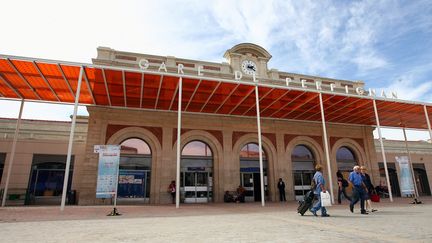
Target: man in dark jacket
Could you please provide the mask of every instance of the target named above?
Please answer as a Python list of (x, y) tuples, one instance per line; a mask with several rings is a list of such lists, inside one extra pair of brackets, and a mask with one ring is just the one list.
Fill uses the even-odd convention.
[(282, 201), (286, 201), (285, 188), (285, 184), (282, 179), (283, 178), (279, 178), (279, 181), (277, 186), (279, 190), (280, 199), (281, 203)]

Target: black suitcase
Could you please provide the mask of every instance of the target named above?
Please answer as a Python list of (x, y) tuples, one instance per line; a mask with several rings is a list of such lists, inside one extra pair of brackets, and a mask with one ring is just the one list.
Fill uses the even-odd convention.
[(297, 212), (303, 216), (308, 209), (312, 207), (313, 202), (314, 198), (314, 194), (312, 190), (306, 193), (304, 197), (304, 200), (300, 202), (300, 204), (297, 209)]

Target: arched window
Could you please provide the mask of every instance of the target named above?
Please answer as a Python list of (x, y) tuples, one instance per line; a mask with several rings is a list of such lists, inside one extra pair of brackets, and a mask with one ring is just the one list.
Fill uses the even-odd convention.
[(313, 161), (315, 160), (313, 155), (311, 151), (307, 146), (303, 145), (297, 145), (293, 150), (291, 158), (292, 158), (292, 161)]
[(182, 152), (182, 155), (187, 156), (203, 156), (205, 157), (212, 156), (212, 152), (210, 148), (206, 143), (199, 141), (192, 141), (185, 145)]
[[(252, 159), (254, 158), (259, 159), (259, 149), (258, 144), (252, 143), (248, 143), (250, 144), (247, 144), (241, 149), (240, 154), (240, 158), (248, 158)], [(263, 149), (262, 151), (262, 155), (263, 159), (266, 159), (266, 155)]]
[(130, 138), (125, 140), (120, 144), (121, 146), (121, 154), (133, 154), (150, 155), (151, 153), (150, 147), (149, 147), (147, 143), (140, 139), (136, 138)]
[(341, 146), (337, 151), (336, 156), (336, 160), (338, 165), (338, 169), (341, 171), (351, 171), (354, 166), (358, 164), (358, 162), (354, 153), (351, 149), (345, 146)]

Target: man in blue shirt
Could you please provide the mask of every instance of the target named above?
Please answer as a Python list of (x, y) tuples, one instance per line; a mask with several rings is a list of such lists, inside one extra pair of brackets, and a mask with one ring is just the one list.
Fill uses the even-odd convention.
[(320, 209), (321, 209), (321, 216), (324, 217), (328, 217), (331, 215), (327, 214), (326, 208), (321, 206), (321, 198), (320, 193), (322, 192), (326, 192), (325, 185), (325, 181), (322, 172), (322, 166), (318, 164), (315, 167), (316, 173), (314, 174), (313, 181), (314, 181), (316, 186), (314, 192), (315, 197), (317, 200), (315, 204), (310, 210), (315, 216), (317, 216), (316, 212)]
[(361, 213), (362, 214), (368, 214), (365, 209), (364, 201), (366, 193), (365, 188), (366, 188), (364, 184), (363, 179), (360, 172), (360, 167), (358, 166), (354, 166), (353, 170), (350, 174), (348, 179), (353, 186), (353, 194), (352, 199), (350, 205), (350, 210), (353, 214), (354, 206), (360, 199)]

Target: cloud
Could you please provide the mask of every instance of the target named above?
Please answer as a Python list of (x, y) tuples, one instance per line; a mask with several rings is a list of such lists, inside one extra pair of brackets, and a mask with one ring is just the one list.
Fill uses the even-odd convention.
[[(225, 50), (241, 42), (251, 42), (263, 46), (274, 56), (268, 67), (286, 71), (352, 80), (363, 80), (373, 88), (383, 87), (397, 90), (401, 97), (409, 99), (421, 99), (431, 102), (431, 67), (423, 64), (432, 62), (431, 40), (432, 26), (432, 4), (427, 0), (409, 1), (385, 0), (345, 1), (245, 0), (235, 1), (215, 0), (210, 2), (197, 0), (123, 1), (89, 1), (79, 0), (61, 4), (57, 1), (42, 0), (25, 2), (9, 1), (2, 3), (2, 9), (7, 9), (0, 16), (0, 22), (8, 23), (1, 27), (7, 38), (0, 38), (0, 53), (75, 61), (87, 62), (96, 57), (96, 46), (108, 46), (118, 50), (220, 62), (225, 61), (222, 56)], [(20, 11), (20, 18), (15, 16)]]
[(400, 76), (400, 78), (387, 87), (381, 88), (386, 91), (388, 94), (393, 91), (396, 91), (399, 99), (408, 100), (423, 100), (427, 102), (432, 102), (432, 95), (431, 97), (432, 89), (432, 80), (427, 81), (422, 83), (417, 82), (414, 75), (408, 75)]

